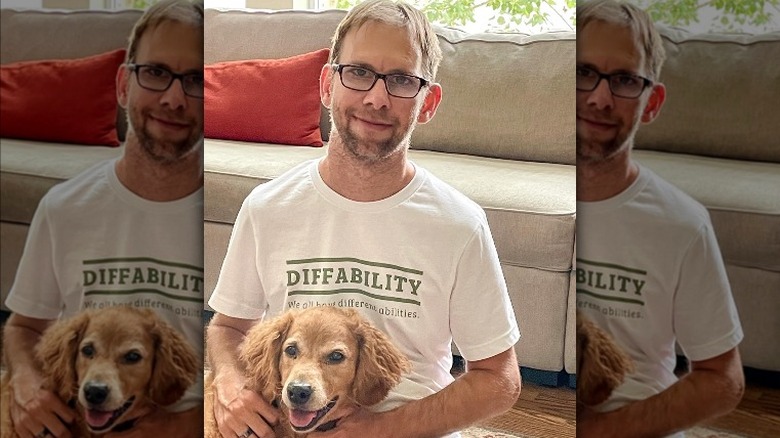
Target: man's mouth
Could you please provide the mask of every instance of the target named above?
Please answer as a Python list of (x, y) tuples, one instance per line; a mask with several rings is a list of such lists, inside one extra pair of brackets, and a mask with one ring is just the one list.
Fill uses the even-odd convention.
[(161, 117), (149, 116), (151, 119), (164, 126), (171, 129), (184, 129), (190, 126), (186, 123), (178, 120)]
[(613, 122), (600, 120), (592, 118), (588, 118), (579, 116), (577, 116), (577, 120), (585, 123), (589, 126), (599, 129), (608, 130), (606, 129), (611, 129), (616, 128), (617, 124)]
[(319, 421), (336, 405), (339, 397), (337, 395), (322, 409), (315, 411), (308, 411), (296, 409), (290, 409), (290, 421), (293, 429), (297, 432), (305, 432), (314, 428)]
[(136, 396), (132, 396), (118, 409), (110, 411), (104, 411), (96, 409), (87, 409), (85, 417), (87, 423), (90, 429), (95, 432), (105, 431), (112, 427), (118, 418), (122, 416), (132, 405)]
[(359, 121), (371, 128), (378, 129), (386, 129), (392, 127), (392, 124), (382, 121), (359, 117), (354, 117)]

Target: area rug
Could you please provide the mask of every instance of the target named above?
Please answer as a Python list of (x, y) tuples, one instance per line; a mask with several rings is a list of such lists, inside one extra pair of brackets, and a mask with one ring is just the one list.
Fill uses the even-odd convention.
[(724, 432), (713, 429), (706, 428), (702, 427), (695, 427), (685, 432), (685, 437), (688, 438), (745, 438), (745, 436), (732, 433)]

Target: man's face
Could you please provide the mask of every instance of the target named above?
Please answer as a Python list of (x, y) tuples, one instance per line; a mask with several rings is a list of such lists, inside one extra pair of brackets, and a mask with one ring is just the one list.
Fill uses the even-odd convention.
[[(638, 98), (630, 99), (612, 95), (607, 80), (601, 80), (593, 91), (576, 91), (576, 116), (577, 158), (586, 162), (596, 162), (606, 160), (629, 150), (640, 121), (649, 122), (654, 118), (663, 100), (663, 95), (658, 99), (660, 84), (645, 90)], [(637, 46), (628, 28), (602, 21), (591, 21), (579, 34), (577, 40), (577, 67), (584, 66), (605, 74), (618, 73), (627, 73), (647, 77), (649, 73), (644, 71), (644, 55)]]
[[(135, 133), (144, 152), (155, 161), (165, 164), (174, 163), (189, 155), (197, 152), (197, 146), (203, 133), (203, 99), (189, 96), (184, 93), (181, 80), (176, 79), (166, 91), (154, 91), (141, 87), (138, 83), (136, 74), (123, 67), (120, 73), (120, 104), (127, 109), (131, 127)], [(178, 74), (195, 73), (202, 73), (203, 66), (202, 43), (202, 32), (195, 27), (172, 21), (165, 21), (144, 33), (138, 43), (135, 64), (149, 64), (164, 68)]]
[[(404, 149), (417, 122), (424, 123), (432, 118), (441, 95), (439, 86), (434, 84), (429, 90), (424, 87), (415, 98), (399, 98), (388, 94), (383, 80), (379, 78), (370, 91), (356, 91), (344, 87), (338, 74), (326, 66), (321, 77), (321, 94), (325, 105), (331, 109), (332, 122), (348, 153), (363, 162), (374, 163), (381, 161)], [(351, 30), (344, 38), (339, 63), (358, 65), (382, 74), (400, 73), (422, 77), (421, 60), (413, 46), (407, 30), (377, 22), (368, 22), (359, 28)]]

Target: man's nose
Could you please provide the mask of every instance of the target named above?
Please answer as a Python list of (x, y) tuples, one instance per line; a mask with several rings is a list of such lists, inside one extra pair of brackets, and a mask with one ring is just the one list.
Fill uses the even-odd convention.
[(600, 78), (595, 88), (589, 94), (587, 102), (590, 105), (594, 105), (599, 109), (613, 108), (614, 104), (614, 97), (611, 91), (607, 78)]
[(164, 91), (161, 97), (161, 103), (170, 107), (173, 109), (177, 109), (186, 106), (186, 101), (187, 97), (183, 89), (184, 86), (182, 78), (175, 78), (167, 90)]
[(365, 92), (366, 94), (364, 101), (365, 104), (369, 104), (377, 108), (387, 107), (390, 103), (390, 97), (388, 92), (387, 92), (385, 80), (384, 78), (378, 78), (371, 89)]

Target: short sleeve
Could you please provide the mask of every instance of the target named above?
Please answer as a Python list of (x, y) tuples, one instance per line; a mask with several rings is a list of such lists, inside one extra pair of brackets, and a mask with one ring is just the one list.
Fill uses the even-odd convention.
[(55, 272), (53, 236), (51, 219), (49, 215), (47, 194), (42, 199), (33, 217), (28, 234), (24, 249), (14, 281), (5, 305), (14, 312), (32, 318), (53, 320), (59, 318), (63, 309), (62, 291)]
[(680, 277), (674, 303), (674, 323), (676, 336), (681, 347), (688, 357), (693, 361), (711, 359), (736, 347), (743, 338), (743, 334), (736, 307), (734, 303), (723, 260), (711, 225), (706, 223), (689, 247), (681, 266)]
[(454, 287), (450, 302), (451, 327), (454, 341), (463, 357), (470, 361), (486, 359), (509, 349), (519, 340), (520, 334), (512, 307), (494, 243), (486, 221), (484, 219), (463, 250), (455, 275)]
[(208, 302), (209, 306), (218, 312), (232, 317), (246, 319), (259, 319), (263, 317), (266, 311), (267, 303), (259, 274), (258, 253), (261, 247), (256, 234), (252, 218), (251, 193), (243, 203), (234, 225), (228, 247), (215, 288)]

